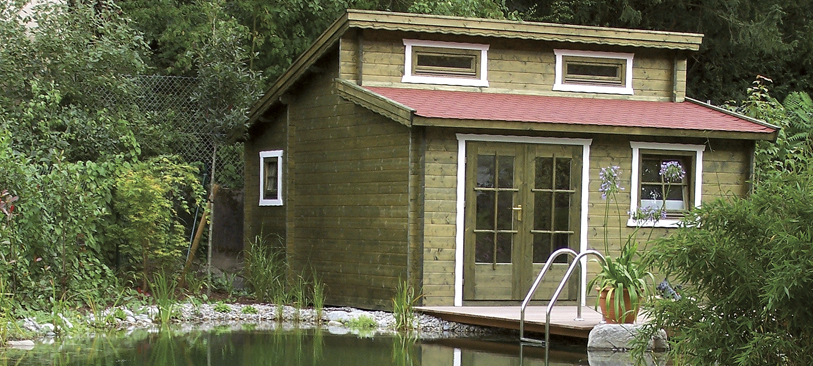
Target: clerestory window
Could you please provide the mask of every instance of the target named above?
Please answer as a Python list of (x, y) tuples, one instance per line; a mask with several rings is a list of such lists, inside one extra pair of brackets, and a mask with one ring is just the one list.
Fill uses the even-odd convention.
[(554, 52), (556, 57), (555, 78), (553, 90), (562, 91), (586, 92), (612, 94), (633, 94), (632, 79), (632, 73), (633, 53), (620, 53), (555, 49)]
[(487, 53), (489, 46), (482, 44), (456, 43), (450, 42), (411, 40), (404, 39), (405, 49), (405, 71), (401, 82), (410, 83), (439, 84), (469, 86), (488, 86), (487, 75)]

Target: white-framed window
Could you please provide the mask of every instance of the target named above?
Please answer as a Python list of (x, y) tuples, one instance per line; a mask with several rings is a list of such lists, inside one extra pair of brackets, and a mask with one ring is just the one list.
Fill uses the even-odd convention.
[[(706, 145), (639, 142), (629, 142), (632, 149), (631, 196), (630, 211), (631, 215), (627, 226), (658, 227), (676, 227), (680, 219), (686, 211), (701, 204), (703, 153)], [(644, 220), (633, 217), (636, 212), (649, 211), (661, 211), (665, 206), (665, 215), (652, 220)], [(685, 174), (681, 177), (670, 176), (662, 171), (669, 165), (679, 164)]]
[(633, 61), (634, 53), (623, 53), (554, 49), (555, 59), (555, 77), (553, 90), (560, 91), (587, 92), (609, 94), (618, 94), (633, 95), (632, 76)]
[(405, 51), (405, 60), (403, 82), (408, 83), (439, 84), (446, 85), (473, 86), (488, 86), (487, 71), (487, 52), (490, 46), (486, 44), (478, 44), (432, 41), (404, 39)]
[(262, 151), (259, 153), (260, 161), (260, 178), (259, 187), (260, 192), (259, 206), (283, 206), (282, 191), (282, 166), (283, 162), (282, 158), (283, 154), (283, 150), (272, 150), (270, 151)]

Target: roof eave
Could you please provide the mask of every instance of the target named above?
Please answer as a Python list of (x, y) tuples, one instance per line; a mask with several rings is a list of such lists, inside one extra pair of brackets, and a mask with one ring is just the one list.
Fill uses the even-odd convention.
[(593, 125), (511, 121), (477, 120), (472, 120), (441, 118), (429, 118), (416, 115), (411, 123), (415, 126), (423, 126), (480, 129), (492, 129), (526, 131), (537, 131), (588, 134), (603, 134), (637, 136), (661, 136), (691, 138), (703, 138), (747, 140), (775, 140), (777, 132), (767, 133), (679, 129), (648, 127), (609, 126)]
[(398, 102), (357, 85), (349, 81), (337, 78), (335, 81), (335, 88), (339, 96), (365, 108), (408, 127), (411, 127), (415, 110)]
[(307, 50), (298, 57), (292, 64), (274, 83), (263, 96), (254, 104), (249, 112), (248, 124), (252, 125), (259, 119), (260, 115), (277, 102), (282, 95), (298, 80), (306, 73), (309, 68), (327, 52), (331, 49), (348, 28), (348, 13), (346, 12), (327, 28)]
[[(393, 13), (358, 10), (348, 10), (347, 15), (354, 28), (408, 31), (417, 31), (427, 33), (434, 33), (527, 39), (549, 41), (642, 47), (691, 51), (698, 51), (702, 42), (703, 34), (599, 27), (548, 23), (526, 22), (492, 19), (470, 18), (417, 14)], [(442, 20), (442, 24), (437, 21)]]
[(782, 127), (775, 125), (771, 124), (763, 120), (747, 116), (743, 114), (739, 113), (723, 108), (707, 103), (688, 97), (685, 98), (685, 100), (697, 105), (707, 108), (738, 118), (769, 128), (774, 130), (773, 136), (775, 140), (776, 132)]

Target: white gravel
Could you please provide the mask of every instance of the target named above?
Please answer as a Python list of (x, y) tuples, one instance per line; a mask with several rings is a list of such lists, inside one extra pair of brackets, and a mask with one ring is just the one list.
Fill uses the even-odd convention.
[[(316, 312), (312, 309), (299, 309), (289, 306), (282, 306), (282, 319), (277, 319), (278, 309), (274, 304), (227, 304), (228, 311), (216, 311), (217, 304), (199, 304), (183, 303), (176, 306), (176, 317), (171, 321), (182, 330), (205, 330), (217, 327), (221, 329), (225, 326), (234, 330), (249, 329), (263, 330), (267, 329), (290, 328), (310, 329), (319, 327), (333, 334), (344, 334), (353, 333), (365, 336), (372, 336), (378, 334), (394, 334), (399, 332), (395, 327), (395, 319), (392, 313), (381, 311), (369, 311), (346, 307), (338, 308), (324, 308), (320, 319), (316, 319)], [(482, 335), (493, 333), (492, 329), (446, 321), (416, 312), (414, 324), (418, 327), (411, 333), (416, 337), (424, 339)], [(134, 311), (124, 307), (106, 309), (101, 314), (108, 322), (108, 327), (130, 331), (141, 329), (159, 330), (157, 320), (158, 315), (157, 306), (145, 306)], [(30, 317), (20, 322), (21, 328), (30, 332), (34, 338), (50, 338), (61, 332), (49, 323), (39, 323)], [(94, 316), (90, 314), (83, 318), (65, 319), (61, 327), (72, 328), (82, 322), (89, 324), (94, 323)], [(375, 321), (376, 327), (360, 329), (352, 323), (360, 317), (368, 317)], [(257, 311), (244, 311), (248, 307), (252, 307)], [(227, 310), (221, 304), (221, 310)]]

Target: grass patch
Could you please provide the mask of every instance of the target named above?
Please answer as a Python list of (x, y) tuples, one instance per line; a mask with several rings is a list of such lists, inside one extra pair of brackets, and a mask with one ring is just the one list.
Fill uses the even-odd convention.
[(160, 324), (168, 324), (172, 318), (175, 310), (176, 302), (174, 298), (174, 295), (176, 284), (171, 278), (163, 273), (158, 273), (153, 276), (153, 280), (150, 285), (151, 289), (152, 289), (155, 303), (158, 309), (158, 317), (157, 319)]
[(378, 327), (378, 324), (371, 316), (362, 314), (357, 317), (349, 319), (344, 323), (348, 328), (361, 331), (374, 329)]
[(241, 312), (243, 314), (258, 314), (258, 309), (251, 305), (247, 305), (242, 307)]
[(221, 313), (228, 313), (232, 310), (231, 306), (227, 304), (222, 302), (218, 302), (214, 307), (213, 311)]
[(393, 315), (395, 319), (395, 327), (399, 330), (410, 330), (418, 328), (414, 312), (414, 307), (422, 295), (416, 293), (415, 289), (405, 281), (400, 281), (397, 287), (395, 296), (393, 299)]

